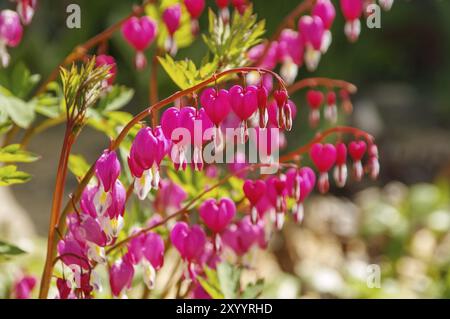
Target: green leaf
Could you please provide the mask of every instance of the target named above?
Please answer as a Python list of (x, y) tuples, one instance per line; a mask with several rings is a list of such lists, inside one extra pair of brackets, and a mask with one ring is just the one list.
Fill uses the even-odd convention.
[(123, 107), (130, 102), (134, 95), (134, 90), (130, 88), (123, 86), (119, 86), (115, 85), (117, 86), (113, 86), (106, 96), (101, 99), (96, 109), (103, 111), (101, 112), (106, 112), (115, 111)]
[(26, 253), (25, 251), (16, 246), (0, 240), (0, 256), (15, 256), (20, 255)]
[(221, 18), (218, 18), (211, 8), (209, 11), (209, 35), (203, 35), (203, 40), (209, 49), (216, 57), (220, 61), (219, 65), (221, 65), (223, 69), (236, 67), (244, 65), (249, 62), (246, 56), (247, 51), (252, 47), (261, 42), (263, 34), (265, 33), (265, 20), (257, 21), (257, 16), (253, 14), (252, 6), (248, 7), (244, 14), (234, 13), (230, 24), (224, 24)]
[(195, 65), (192, 61), (188, 59), (180, 61), (174, 61), (170, 55), (166, 54), (166, 57), (157, 57), (161, 65), (173, 81), (177, 85), (183, 90), (195, 85), (200, 81), (197, 77), (198, 71)]
[(0, 162), (33, 162), (39, 159), (39, 158), (40, 157), (33, 153), (26, 151), (22, 149), (20, 144), (12, 144), (6, 146), (2, 148), (0, 148)]
[(33, 101), (26, 102), (12, 95), (8, 90), (3, 87), (0, 87), (0, 111), (8, 115), (11, 120), (20, 127), (24, 128), (28, 128), (30, 124), (31, 124), (35, 117), (35, 111), (34, 113), (35, 105)]
[(224, 299), (225, 297), (221, 290), (219, 280), (217, 274), (217, 272), (213, 269), (212, 269), (205, 265), (204, 270), (206, 277), (206, 279), (202, 277), (197, 277), (198, 280), (202, 286), (205, 291), (214, 299)]
[(90, 168), (90, 166), (83, 156), (82, 155), (70, 154), (69, 159), (69, 164), (68, 162), (69, 169), (78, 179), (82, 179)]
[(262, 279), (258, 280), (254, 283), (249, 284), (244, 290), (241, 295), (240, 298), (245, 299), (254, 299), (260, 296), (264, 288), (264, 281), (265, 280)]
[(31, 179), (30, 175), (26, 173), (21, 171), (17, 171), (17, 167), (14, 165), (9, 165), (1, 167), (0, 168), (0, 186), (8, 186), (14, 184), (19, 184), (27, 182)]
[(24, 99), (26, 98), (33, 88), (40, 80), (40, 75), (36, 74), (32, 75), (31, 73), (24, 63), (18, 62), (14, 67), (12, 71), (10, 83), (10, 88), (13, 94), (18, 97)]
[(241, 273), (240, 269), (226, 262), (223, 262), (217, 266), (217, 274), (220, 286), (225, 298), (230, 299), (236, 298), (238, 294), (240, 286), (240, 277)]

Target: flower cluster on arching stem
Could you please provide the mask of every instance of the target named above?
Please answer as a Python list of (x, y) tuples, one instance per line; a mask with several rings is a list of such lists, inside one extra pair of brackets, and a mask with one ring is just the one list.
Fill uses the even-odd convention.
[[(375, 179), (379, 175), (378, 149), (372, 136), (355, 128), (339, 127), (317, 134), (312, 141), (284, 159), (278, 159), (278, 151), (287, 146), (286, 134), (295, 128), (298, 111), (297, 106), (291, 98), (299, 70), (304, 64), (308, 71), (315, 71), (332, 42), (332, 28), (336, 15), (336, 8), (331, 0), (313, 0), (309, 14), (300, 16), (272, 40), (262, 42), (245, 51), (235, 68), (220, 69), (218, 64), (214, 74), (198, 81), (191, 88), (180, 91), (158, 118), (156, 113), (163, 107), (150, 106), (141, 118), (131, 121), (96, 161), (79, 194), (79, 202), (73, 196), (69, 215), (63, 215), (66, 231), (59, 235), (56, 261), (62, 267), (56, 278), (57, 298), (91, 298), (102, 290), (104, 283), (97, 272), (96, 265), (103, 265), (107, 270), (112, 296), (125, 298), (139, 272), (148, 290), (154, 289), (169, 245), (174, 247), (183, 263), (182, 280), (190, 283), (189, 297), (209, 298), (201, 282), (207, 278), (206, 269), (215, 269), (225, 260), (241, 260), (253, 249), (266, 249), (273, 233), (282, 229), (287, 218), (301, 224), (304, 217), (304, 203), (315, 189), (325, 195), (333, 186), (344, 187), (350, 179), (360, 181), (366, 174)], [(151, 3), (158, 9), (150, 14), (135, 14), (119, 25), (123, 40), (133, 48), (135, 69), (142, 70), (148, 66), (146, 52), (154, 43), (156, 52), (175, 56), (181, 45), (178, 31), (187, 24), (194, 37), (200, 32), (199, 19), (207, 6), (205, 0), (185, 0), (161, 7)], [(69, 132), (77, 134), (85, 122), (87, 110), (112, 89), (119, 70), (114, 57), (103, 52), (97, 56), (88, 58), (80, 68), (75, 63), (69, 69), (61, 68), (63, 92)], [(327, 78), (325, 83), (314, 81), (300, 88), (307, 88), (305, 105), (309, 108), (309, 126), (313, 129), (319, 126), (322, 117), (331, 124), (337, 124), (339, 109), (349, 114), (353, 108), (350, 96), (356, 89)], [(17, 0), (17, 11), (7, 10), (0, 11), (0, 58), (4, 67), (10, 62), (6, 47), (15, 47), (21, 42), (23, 26), (30, 23), (37, 1)], [(339, 0), (340, 8), (346, 22), (344, 32), (350, 42), (357, 41), (361, 31), (361, 23), (367, 0)], [(253, 6), (249, 0), (215, 0), (221, 26), (231, 24), (233, 19), (229, 9), (233, 7), (238, 18)], [(125, 224), (127, 219), (127, 199), (136, 195), (138, 205), (152, 201), (153, 215), (138, 226)], [(170, 176), (194, 172), (218, 183), (209, 185), (199, 194), (193, 194), (180, 182)], [(18, 298), (27, 298), (36, 283), (35, 278), (23, 275), (14, 285), (13, 295)], [(221, 177), (216, 156), (231, 151), (233, 160), (227, 167), (231, 174)], [(235, 192), (210, 194), (216, 187), (228, 182), (232, 177), (240, 181)], [(241, 146), (255, 144), (261, 163), (250, 162)], [(276, 166), (275, 174), (256, 173), (256, 167)], [(126, 147), (118, 146), (126, 134), (130, 141)], [(335, 132), (338, 140), (328, 143), (324, 140)], [(383, 8), (390, 9), (393, 1), (380, 1)], [(304, 165), (304, 156), (309, 158), (311, 166)], [(152, 117), (152, 125), (146, 124), (147, 117)], [(236, 193), (243, 198), (235, 198)]]

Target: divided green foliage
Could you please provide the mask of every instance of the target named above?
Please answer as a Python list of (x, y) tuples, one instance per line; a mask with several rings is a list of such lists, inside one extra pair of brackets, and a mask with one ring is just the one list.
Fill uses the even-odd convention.
[(69, 159), (68, 165), (69, 169), (74, 175), (77, 179), (81, 180), (85, 175), (89, 169), (91, 167), (90, 166), (86, 160), (82, 155), (76, 154), (70, 154)]
[(26, 252), (16, 246), (6, 242), (0, 240), (0, 262), (9, 260), (12, 257), (20, 255), (26, 253)]
[(261, 42), (261, 38), (265, 32), (265, 20), (257, 21), (257, 16), (252, 14), (252, 9), (248, 8), (242, 15), (235, 12), (230, 24), (224, 24), (222, 20), (216, 16), (212, 9), (209, 10), (209, 35), (203, 35), (203, 38), (211, 53), (219, 59), (221, 68), (225, 69), (242, 66), (248, 63), (246, 56), (247, 51), (252, 47)]
[(241, 289), (240, 279), (241, 280), (242, 269), (227, 262), (223, 262), (217, 265), (217, 271), (205, 265), (204, 269), (205, 277), (196, 277), (205, 291), (214, 299), (234, 299), (238, 298), (249, 299), (256, 298), (260, 296), (264, 287), (264, 280), (258, 280), (254, 283), (249, 284), (243, 289)]
[(8, 163), (13, 162), (24, 162), (26, 163), (33, 162), (39, 159), (39, 156), (33, 153), (26, 151), (22, 149), (20, 144), (11, 144), (4, 147), (0, 148), (0, 162)]
[(0, 186), (8, 186), (14, 184), (19, 184), (27, 182), (31, 179), (30, 175), (24, 172), (20, 171), (17, 170), (17, 166), (13, 165), (9, 165), (1, 167), (0, 168)]
[(250, 6), (243, 15), (235, 12), (231, 20), (230, 24), (224, 24), (221, 19), (216, 16), (212, 10), (209, 11), (209, 35), (202, 34), (203, 39), (209, 50), (208, 54), (202, 60), (198, 68), (192, 60), (187, 59), (176, 61), (170, 56), (159, 57), (159, 62), (175, 84), (182, 89), (186, 89), (195, 85), (216, 73), (215, 72), (247, 65), (249, 61), (246, 56), (247, 51), (253, 46), (259, 43), (265, 31), (265, 20), (257, 21), (257, 16), (253, 14)]

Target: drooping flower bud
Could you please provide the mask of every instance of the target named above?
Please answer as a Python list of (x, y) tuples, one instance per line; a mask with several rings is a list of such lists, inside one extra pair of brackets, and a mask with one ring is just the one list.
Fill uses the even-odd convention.
[(333, 124), (337, 122), (337, 110), (336, 99), (336, 95), (334, 91), (329, 91), (327, 94), (326, 99), (325, 118)]
[(19, 279), (14, 282), (12, 288), (12, 292), (11, 297), (14, 299), (30, 299), (32, 291), (36, 285), (37, 281), (35, 277), (33, 276), (25, 275)]
[(104, 86), (110, 86), (113, 84), (116, 77), (117, 71), (117, 65), (115, 60), (113, 56), (107, 55), (102, 54), (102, 55), (97, 56), (95, 62), (96, 67), (98, 67), (106, 65), (110, 67), (108, 72), (110, 76), (106, 79), (106, 85)]
[(306, 66), (309, 71), (315, 71), (319, 63), (321, 57), (321, 53), (323, 37), (325, 29), (324, 24), (321, 18), (317, 16), (303, 16), (299, 21), (298, 25), (298, 29), (306, 49), (305, 54), (305, 60)]
[(175, 42), (174, 37), (175, 32), (179, 29), (181, 20), (181, 6), (177, 3), (166, 8), (162, 14), (162, 18), (165, 24), (169, 34), (165, 45), (167, 51), (172, 55), (176, 55), (177, 47)]
[(266, 189), (266, 185), (264, 181), (260, 180), (256, 180), (254, 181), (250, 180), (246, 180), (244, 183), (243, 188), (244, 193), (246, 197), (250, 202), (251, 206), (250, 211), (251, 209), (251, 219), (254, 224), (258, 221), (258, 214), (256, 206), (260, 199), (265, 195)]
[(208, 199), (200, 206), (199, 211), (200, 216), (203, 221), (207, 227), (213, 231), (214, 235), (214, 247), (216, 251), (220, 251), (221, 247), (221, 242), (220, 233), (224, 231), (234, 217), (236, 213), (236, 208), (235, 204), (231, 199), (227, 198), (223, 198), (218, 202), (214, 199)]
[(364, 173), (361, 161), (365, 153), (367, 148), (367, 143), (361, 140), (359, 141), (352, 141), (349, 145), (348, 150), (351, 157), (353, 161), (353, 175), (355, 179), (355, 180), (360, 181)]
[(320, 118), (320, 108), (323, 102), (324, 98), (324, 96), (322, 92), (317, 90), (309, 90), (306, 96), (308, 105), (310, 108), (309, 118), (309, 122), (310, 126), (314, 128), (315, 127), (319, 124)]
[(347, 158), (347, 148), (345, 144), (343, 143), (338, 143), (336, 146), (336, 165), (334, 171), (334, 179), (338, 187), (344, 187), (346, 182), (348, 173), (347, 172), (347, 168), (346, 164)]
[(225, 246), (231, 248), (236, 255), (241, 256), (245, 255), (252, 247), (257, 246), (263, 249), (267, 246), (263, 220), (261, 220), (254, 224), (251, 220), (249, 216), (246, 216), (238, 222), (229, 226), (222, 236), (223, 240)]
[(139, 18), (137, 17), (132, 17), (125, 22), (122, 27), (122, 33), (127, 42), (134, 47), (137, 52), (135, 60), (136, 68), (140, 70), (146, 67), (147, 61), (145, 56), (143, 52), (154, 40), (156, 36), (157, 32), (157, 25), (155, 21), (147, 16), (143, 16)]
[(125, 257), (117, 261), (112, 265), (109, 271), (109, 278), (112, 294), (117, 297), (121, 296), (124, 290), (131, 288), (132, 280), (134, 276), (134, 269), (132, 263)]
[(313, 162), (319, 171), (320, 175), (319, 177), (318, 188), (321, 193), (326, 193), (329, 189), (328, 171), (330, 170), (335, 163), (337, 154), (335, 146), (331, 144), (325, 144), (315, 143), (311, 148), (310, 152), (310, 156)]
[(330, 0), (318, 0), (316, 4), (313, 9), (312, 13), (314, 16), (318, 16), (322, 19), (324, 26), (325, 30), (322, 39), (321, 52), (326, 53), (332, 41), (331, 27), (334, 21), (336, 14), (334, 6)]
[(193, 34), (195, 35), (197, 34), (199, 30), (198, 19), (202, 13), (205, 7), (205, 0), (184, 0), (184, 5), (185, 3), (186, 8), (190, 15), (192, 19), (191, 24), (191, 29)]
[(170, 238), (172, 243), (179, 252), (182, 258), (188, 262), (189, 264), (198, 262), (205, 248), (206, 240), (206, 236), (202, 228), (198, 225), (194, 225), (190, 227), (184, 222), (177, 222), (172, 229), (170, 234)]
[(25, 25), (29, 25), (34, 15), (37, 4), (37, 0), (17, 0), (17, 6), (16, 10), (20, 17), (23, 24)]
[(20, 20), (19, 15), (15, 11), (9, 10), (2, 10), (0, 13), (0, 59), (2, 67), (6, 67), (9, 65), (10, 57), (7, 51), (6, 47), (16, 47), (20, 42), (22, 38), (23, 33), (23, 29)]
[(349, 41), (354, 42), (359, 38), (360, 33), (361, 29), (361, 25), (360, 18), (363, 12), (363, 0), (340, 0), (341, 9), (346, 21), (345, 28), (345, 33)]

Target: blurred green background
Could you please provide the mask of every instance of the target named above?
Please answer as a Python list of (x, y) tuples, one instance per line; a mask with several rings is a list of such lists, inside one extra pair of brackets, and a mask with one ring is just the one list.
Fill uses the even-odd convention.
[[(253, 257), (258, 263), (259, 274), (268, 277), (266, 296), (276, 297), (450, 297), (450, 89), (450, 1), (396, 0), (391, 12), (382, 12), (381, 29), (369, 29), (363, 24), (360, 40), (354, 44), (348, 43), (343, 32), (343, 19), (339, 11), (333, 29), (333, 43), (314, 74), (307, 73), (303, 67), (298, 77), (321, 76), (343, 79), (356, 84), (360, 90), (353, 98), (355, 112), (346, 122), (371, 132), (376, 138), (380, 149), (381, 175), (379, 180), (350, 185), (343, 190), (332, 190), (332, 195), (314, 197), (308, 204), (304, 227), (290, 225), (274, 239), (270, 251)], [(20, 46), (12, 51), (13, 63), (22, 59), (32, 71), (45, 77), (75, 47), (129, 13), (134, 1), (81, 0), (41, 1), (35, 17)], [(34, 140), (29, 148), (43, 156), (41, 160), (26, 167), (34, 176), (30, 183), (12, 187), (18, 207), (32, 222), (25, 228), (29, 233), (46, 234), (56, 162), (63, 132), (61, 128), (54, 128)], [(108, 52), (118, 60), (117, 82), (135, 89), (135, 98), (125, 109), (134, 114), (148, 105), (149, 68), (139, 73), (134, 68), (134, 52), (121, 37), (117, 32), (108, 44)], [(300, 2), (289, 0), (268, 1), (254, 0), (254, 11), (267, 21), (267, 36), (272, 35), (281, 20)], [(307, 124), (307, 113), (302, 92), (292, 97), (300, 109), (295, 128), (288, 136), (289, 147), (293, 148), (313, 135)], [(93, 161), (108, 142), (104, 136), (88, 128), (82, 135), (75, 149)], [(69, 29), (65, 26), (66, 8), (72, 2), (81, 6), (81, 29)], [(371, 263), (381, 266), (381, 288), (368, 288), (365, 277), (367, 268)], [(187, 56), (199, 62), (206, 49), (200, 38), (192, 46), (179, 52), (176, 59)], [(158, 85), (161, 98), (177, 89), (161, 68)], [(17, 243), (20, 234), (0, 228), (0, 230)], [(202, 28), (207, 27), (207, 17), (204, 13), (200, 22)], [(11, 3), (2, 1), (0, 8), (8, 7)], [(68, 189), (73, 189), (75, 181), (69, 180)], [(21, 226), (28, 223), (20, 219)]]

